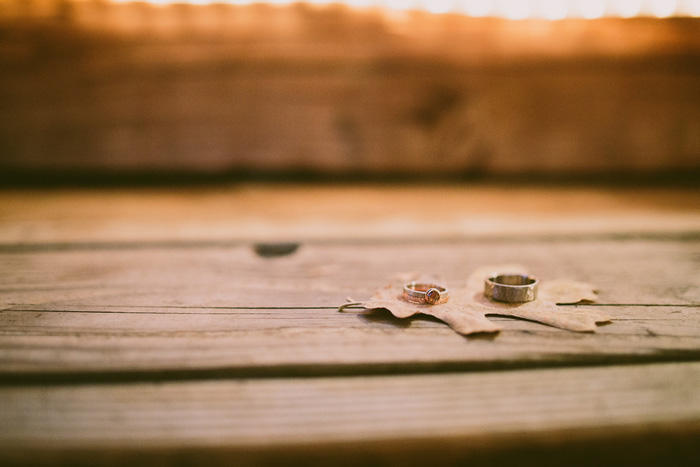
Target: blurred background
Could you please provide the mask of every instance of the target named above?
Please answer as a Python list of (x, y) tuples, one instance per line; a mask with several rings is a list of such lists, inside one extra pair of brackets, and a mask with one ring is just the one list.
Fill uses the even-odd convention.
[(263, 179), (446, 180), (481, 178), (504, 180), (601, 180), (614, 184), (621, 180), (695, 184), (700, 174), (700, 0), (378, 0), (312, 1), (307, 3), (230, 1), (0, 0), (0, 182), (6, 185), (145, 183)]

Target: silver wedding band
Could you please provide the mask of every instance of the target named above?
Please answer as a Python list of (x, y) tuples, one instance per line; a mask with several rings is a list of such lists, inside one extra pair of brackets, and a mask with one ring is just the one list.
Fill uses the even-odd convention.
[(485, 296), (494, 300), (509, 303), (519, 303), (532, 301), (536, 299), (539, 280), (535, 277), (530, 275), (518, 274), (497, 274), (485, 279), (484, 292)]
[(448, 289), (442, 285), (430, 283), (422, 283), (413, 281), (403, 286), (403, 296), (408, 302), (432, 305), (448, 302), (450, 294)]

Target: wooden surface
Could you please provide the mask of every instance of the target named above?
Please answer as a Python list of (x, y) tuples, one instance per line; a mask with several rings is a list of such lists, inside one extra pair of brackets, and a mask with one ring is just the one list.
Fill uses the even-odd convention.
[[(245, 375), (247, 371), (264, 374), (381, 372), (384, 366), (406, 369), (414, 365), (439, 369), (558, 364), (570, 360), (582, 363), (619, 362), (635, 356), (641, 361), (700, 357), (700, 323), (694, 320), (700, 298), (698, 263), (693, 259), (700, 247), (700, 240), (611, 241), (575, 240), (419, 243), (407, 242), (396, 245), (305, 245), (290, 257), (271, 259), (257, 257), (248, 246), (208, 247), (127, 248), (6, 253), (1, 256), (5, 265), (3, 301), (8, 304), (0, 317), (3, 327), (3, 372), (10, 378), (35, 378), (37, 374), (56, 373), (84, 379), (83, 372), (106, 378), (110, 372), (146, 375), (159, 372)], [(439, 322), (417, 319), (405, 324), (387, 314), (339, 314), (335, 309), (349, 297), (365, 299), (396, 273), (411, 271), (439, 272), (455, 287), (469, 275), (475, 266), (522, 263), (542, 279), (571, 278), (598, 284), (602, 305), (637, 304), (603, 308), (616, 322), (587, 337), (522, 321), (506, 321), (508, 332), (494, 339), (465, 339)], [(652, 268), (663, 272), (651, 276)]]
[[(605, 459), (618, 465), (695, 464), (700, 453), (700, 211), (697, 190), (456, 186), (433, 187), (244, 185), (234, 189), (122, 191), (118, 190), (4, 191), (0, 200), (0, 460), (7, 464), (68, 465), (98, 459), (103, 466), (130, 463), (241, 465), (318, 464), (407, 465), (518, 462), (525, 465), (585, 465)], [(567, 278), (597, 284), (600, 293), (596, 305), (561, 306), (562, 310), (605, 311), (613, 320), (595, 333), (574, 333), (526, 321), (493, 316), (505, 328), (499, 335), (460, 336), (431, 317), (400, 321), (383, 312), (336, 311), (346, 298), (365, 299), (395, 273), (414, 271), (439, 273), (456, 288), (476, 266), (521, 263), (542, 279)], [(420, 230), (425, 221), (396, 217), (386, 208), (420, 200), (444, 206), (443, 234)], [(483, 225), (474, 231), (458, 227), (468, 221)], [(364, 213), (372, 222), (354, 232)], [(296, 240), (298, 248), (268, 242)], [(392, 234), (391, 225), (403, 226), (404, 232)], [(578, 232), (585, 218), (590, 226)]]
[[(8, 249), (84, 244), (86, 248), (92, 245), (157, 244), (164, 246), (185, 242), (192, 245), (202, 241), (223, 244), (292, 241), (325, 243), (342, 240), (367, 242), (404, 240), (484, 238), (489, 239), (526, 235), (530, 237), (604, 235), (648, 236), (693, 234), (700, 229), (699, 189), (695, 187), (572, 186), (567, 188), (503, 183), (479, 184), (304, 184), (277, 183), (271, 184), (240, 183), (221, 187), (116, 189), (0, 190), (0, 245)], [(439, 216), (428, 222), (419, 214), (439, 206)]]
[(655, 170), (700, 172), (700, 39), (698, 18), (519, 21), (421, 13), (386, 14), (379, 9), (358, 11), (338, 6), (192, 5), (163, 6), (70, 0), (7, 0), (0, 14), (0, 175), (20, 173), (32, 181), (34, 172), (56, 176), (54, 171), (99, 173), (153, 171), (237, 174), (241, 172), (294, 171), (337, 174), (351, 173), (512, 174), (648, 173)]
[[(600, 445), (605, 446), (605, 459), (625, 465), (665, 461), (689, 465), (697, 453), (697, 438), (700, 434), (700, 365), (690, 363), (599, 368), (435, 375), (207, 381), (59, 387), (1, 388), (4, 409), (0, 420), (8, 433), (3, 436), (3, 458), (11, 460), (41, 459), (50, 464), (81, 460), (90, 455), (115, 462), (103, 454), (116, 452), (120, 462), (146, 458), (219, 461), (229, 456), (238, 462), (257, 464), (262, 460), (274, 464), (291, 460), (327, 464), (331, 458), (341, 464), (419, 465), (427, 461), (436, 464), (497, 460), (531, 464), (534, 458), (528, 448), (555, 454), (541, 457), (537, 464), (553, 465), (568, 458), (567, 464), (582, 465), (601, 454)], [(629, 436), (649, 442), (635, 453), (624, 440)], [(556, 452), (562, 440), (569, 441), (571, 452)], [(578, 443), (590, 446), (590, 452), (581, 459)], [(228, 456), (211, 456), (214, 451)], [(613, 445), (624, 453), (614, 453)]]

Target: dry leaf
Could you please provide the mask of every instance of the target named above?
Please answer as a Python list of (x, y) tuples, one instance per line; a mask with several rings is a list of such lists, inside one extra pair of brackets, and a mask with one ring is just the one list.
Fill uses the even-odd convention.
[(485, 277), (495, 272), (526, 273), (525, 269), (518, 265), (503, 265), (495, 267), (480, 268), (470, 275), (464, 288), (451, 289), (450, 302), (437, 305), (428, 305), (410, 303), (402, 298), (403, 284), (412, 280), (423, 282), (442, 282), (433, 278), (402, 274), (397, 276), (391, 283), (380, 289), (367, 302), (349, 303), (340, 307), (340, 312), (351, 305), (359, 305), (367, 309), (387, 309), (398, 318), (406, 318), (420, 313), (432, 316), (445, 322), (457, 332), (464, 335), (476, 333), (491, 333), (501, 331), (501, 326), (485, 317), (489, 315), (499, 315), (525, 319), (568, 330), (582, 332), (595, 332), (597, 323), (610, 321), (609, 317), (597, 312), (583, 312), (576, 310), (564, 310), (556, 304), (569, 304), (587, 302), (594, 302), (596, 298), (595, 287), (590, 284), (568, 280), (541, 281), (537, 299), (531, 302), (516, 304), (496, 302), (485, 297), (483, 293), (483, 282)]

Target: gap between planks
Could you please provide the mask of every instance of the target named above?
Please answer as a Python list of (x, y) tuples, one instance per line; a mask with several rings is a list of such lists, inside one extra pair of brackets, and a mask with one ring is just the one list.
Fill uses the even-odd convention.
[(408, 235), (392, 236), (382, 235), (359, 237), (351, 237), (336, 235), (325, 238), (317, 237), (291, 236), (295, 241), (279, 241), (285, 238), (278, 236), (258, 238), (252, 236), (229, 240), (210, 239), (144, 240), (104, 241), (100, 240), (55, 242), (44, 241), (38, 242), (0, 242), (0, 254), (26, 254), (46, 252), (80, 251), (139, 250), (161, 250), (227, 248), (249, 247), (254, 250), (257, 245), (295, 244), (299, 246), (342, 246), (359, 247), (366, 246), (428, 244), (441, 245), (458, 244), (466, 242), (475, 243), (532, 243), (552, 241), (570, 241), (574, 242), (593, 241), (633, 241), (695, 242), (700, 241), (700, 218), (697, 225), (668, 231), (649, 229), (638, 231), (613, 231), (613, 229), (587, 232), (564, 231), (558, 232), (537, 231), (528, 233), (512, 233), (512, 224), (509, 231), (489, 232), (461, 232), (457, 234)]
[[(243, 311), (248, 310), (336, 310), (340, 307), (330, 306), (235, 306), (230, 307), (222, 306), (185, 306), (153, 305), (99, 305), (98, 308), (121, 308), (145, 310), (150, 309), (166, 310), (171, 309), (202, 310), (239, 310)], [(62, 309), (43, 308), (39, 305), (11, 304), (6, 308), (0, 309), (0, 312), (6, 311), (17, 312), (43, 312), (66, 313), (85, 313), (148, 314), (230, 314), (206, 311), (198, 313), (163, 311), (140, 311), (73, 309), (78, 307), (67, 305)], [(651, 304), (637, 303), (633, 304), (627, 303), (585, 303), (579, 304), (557, 303), (557, 306), (574, 308), (579, 307), (665, 307), (700, 308), (700, 304)], [(363, 307), (355, 306), (345, 307), (346, 310), (363, 310)]]

